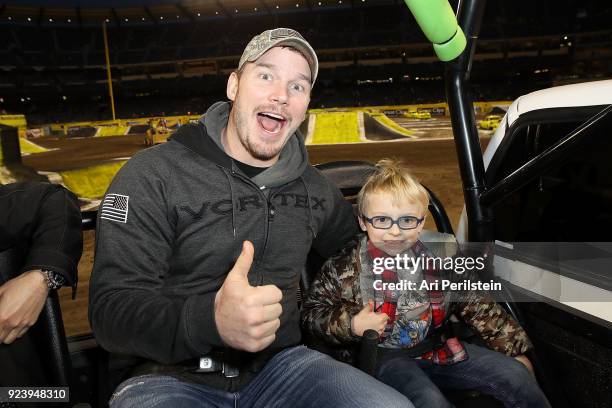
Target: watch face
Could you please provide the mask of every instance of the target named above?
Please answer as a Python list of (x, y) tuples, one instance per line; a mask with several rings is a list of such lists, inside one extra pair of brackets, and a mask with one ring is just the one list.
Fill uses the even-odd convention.
[(61, 287), (65, 282), (65, 278), (60, 274), (54, 271), (50, 270), (44, 270), (48, 278), (49, 288), (52, 289), (57, 289)]
[(63, 285), (65, 283), (65, 279), (64, 278), (61, 274), (55, 273), (54, 274), (54, 278), (58, 284)]

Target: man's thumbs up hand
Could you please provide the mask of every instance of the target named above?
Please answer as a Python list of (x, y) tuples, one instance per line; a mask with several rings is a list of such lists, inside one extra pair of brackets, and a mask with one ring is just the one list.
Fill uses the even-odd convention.
[(250, 241), (244, 241), (243, 243), (242, 250), (233, 267), (229, 272), (226, 278), (226, 283), (229, 281), (237, 283), (242, 283), (250, 286), (248, 282), (248, 274), (252, 264), (254, 255), (254, 247)]
[(215, 320), (218, 331), (224, 343), (233, 348), (250, 352), (256, 352), (265, 348), (274, 341), (276, 332), (280, 326), (281, 305), (282, 293), (278, 287), (271, 285), (253, 287), (249, 284), (248, 275), (253, 261), (254, 251), (252, 243), (244, 240), (242, 251), (216, 295), (215, 302)]

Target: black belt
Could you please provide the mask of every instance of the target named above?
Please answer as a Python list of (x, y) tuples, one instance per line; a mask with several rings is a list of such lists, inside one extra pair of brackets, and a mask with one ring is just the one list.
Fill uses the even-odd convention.
[(150, 374), (192, 373), (212, 373), (221, 372), (225, 378), (233, 378), (239, 376), (241, 371), (246, 371), (254, 373), (259, 372), (274, 355), (282, 350), (279, 349), (253, 353), (248, 353), (235, 350), (215, 351), (201, 357), (183, 361), (175, 364), (163, 364), (152, 361), (148, 361), (135, 367), (130, 374), (131, 377), (139, 375)]
[(194, 372), (199, 373), (221, 372), (227, 378), (233, 378), (238, 376), (241, 370), (236, 366), (227, 361), (228, 359), (224, 357), (223, 353), (220, 354), (214, 353), (201, 357), (198, 359), (189, 360), (189, 367), (196, 367)]

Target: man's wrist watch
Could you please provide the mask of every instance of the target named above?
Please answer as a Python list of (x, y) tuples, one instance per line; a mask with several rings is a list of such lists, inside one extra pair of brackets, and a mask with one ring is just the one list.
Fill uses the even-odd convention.
[(47, 286), (50, 290), (56, 290), (63, 286), (65, 282), (65, 278), (60, 274), (52, 270), (48, 269), (42, 269), (41, 271), (45, 279)]

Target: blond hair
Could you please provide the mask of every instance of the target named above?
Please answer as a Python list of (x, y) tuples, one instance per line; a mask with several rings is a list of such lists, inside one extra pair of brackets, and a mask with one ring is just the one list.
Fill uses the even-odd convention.
[(357, 196), (357, 202), (360, 215), (365, 215), (366, 199), (370, 194), (381, 193), (387, 193), (391, 195), (393, 205), (398, 206), (407, 201), (416, 204), (421, 204), (423, 213), (427, 210), (429, 203), (429, 195), (427, 191), (409, 171), (400, 160), (392, 159), (382, 159), (377, 163), (375, 172), (369, 176)]

